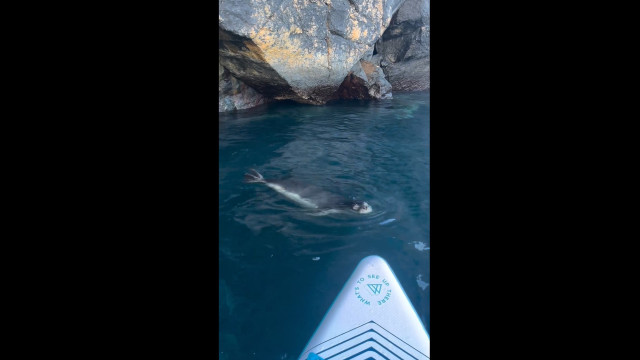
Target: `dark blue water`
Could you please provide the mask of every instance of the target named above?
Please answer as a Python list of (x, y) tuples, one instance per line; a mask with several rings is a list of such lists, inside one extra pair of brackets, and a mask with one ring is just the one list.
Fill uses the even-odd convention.
[[(387, 259), (428, 331), (430, 327), (429, 298), (430, 294), (429, 179), (429, 93), (394, 94), (394, 99), (383, 101), (346, 101), (317, 106), (288, 103), (276, 103), (248, 111), (221, 115), (219, 126), (219, 197), (220, 253), (219, 303), (220, 359), (296, 359), (358, 262), (366, 256), (376, 254)], [(318, 217), (264, 185), (243, 183), (243, 173), (254, 167), (268, 179), (293, 179), (348, 198), (354, 197), (367, 201), (374, 210), (368, 215), (334, 214)], [(379, 223), (389, 219), (397, 219), (385, 225)]]

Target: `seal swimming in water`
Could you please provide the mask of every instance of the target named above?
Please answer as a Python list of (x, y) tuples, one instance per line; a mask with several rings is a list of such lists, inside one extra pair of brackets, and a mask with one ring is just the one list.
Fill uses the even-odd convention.
[(372, 207), (367, 203), (363, 201), (347, 200), (334, 194), (327, 192), (313, 186), (306, 186), (290, 181), (286, 181), (266, 180), (258, 171), (251, 169), (251, 173), (247, 173), (243, 176), (246, 183), (262, 183), (288, 198), (298, 204), (310, 209), (316, 209), (321, 210), (320, 215), (349, 210), (361, 214), (367, 214), (372, 211)]

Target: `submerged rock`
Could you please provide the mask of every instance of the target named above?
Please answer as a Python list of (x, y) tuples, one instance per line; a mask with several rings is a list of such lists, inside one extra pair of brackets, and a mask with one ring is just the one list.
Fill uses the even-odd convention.
[(352, 68), (364, 57), (370, 57), (374, 45), (387, 28), (393, 15), (406, 0), (253, 0), (219, 0), (219, 44), (220, 62), (233, 76), (263, 95), (275, 99), (288, 99), (311, 104), (323, 104), (333, 98), (346, 77), (350, 76), (349, 82), (363, 82), (360, 87), (365, 86), (370, 97), (383, 97), (391, 92), (386, 89), (384, 76), (374, 74), (376, 70), (364, 77), (353, 74)]
[(376, 44), (374, 59), (378, 61), (394, 91), (422, 91), (430, 88), (430, 0), (406, 0), (394, 16), (388, 28)]

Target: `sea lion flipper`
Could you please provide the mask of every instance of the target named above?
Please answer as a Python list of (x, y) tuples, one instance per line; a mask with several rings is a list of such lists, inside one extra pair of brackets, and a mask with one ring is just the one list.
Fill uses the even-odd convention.
[(265, 181), (263, 177), (259, 172), (254, 169), (250, 169), (250, 171), (254, 172), (254, 174), (246, 173), (244, 175), (244, 181), (248, 183), (262, 182), (266, 182)]

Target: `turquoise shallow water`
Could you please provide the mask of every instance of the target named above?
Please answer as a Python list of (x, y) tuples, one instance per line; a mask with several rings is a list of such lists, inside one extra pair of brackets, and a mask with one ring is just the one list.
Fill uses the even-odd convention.
[[(428, 331), (430, 327), (429, 298), (430, 294), (429, 179), (429, 93), (394, 94), (394, 99), (382, 101), (340, 101), (322, 107), (290, 103), (275, 103), (253, 110), (221, 115), (219, 125), (219, 269), (220, 359), (296, 359), (358, 262), (367, 255), (376, 254), (383, 257), (391, 266)], [(374, 209), (366, 215), (339, 215), (316, 216), (264, 185), (243, 183), (243, 173), (254, 167), (268, 179), (293, 179), (347, 198), (355, 197), (367, 201)]]

